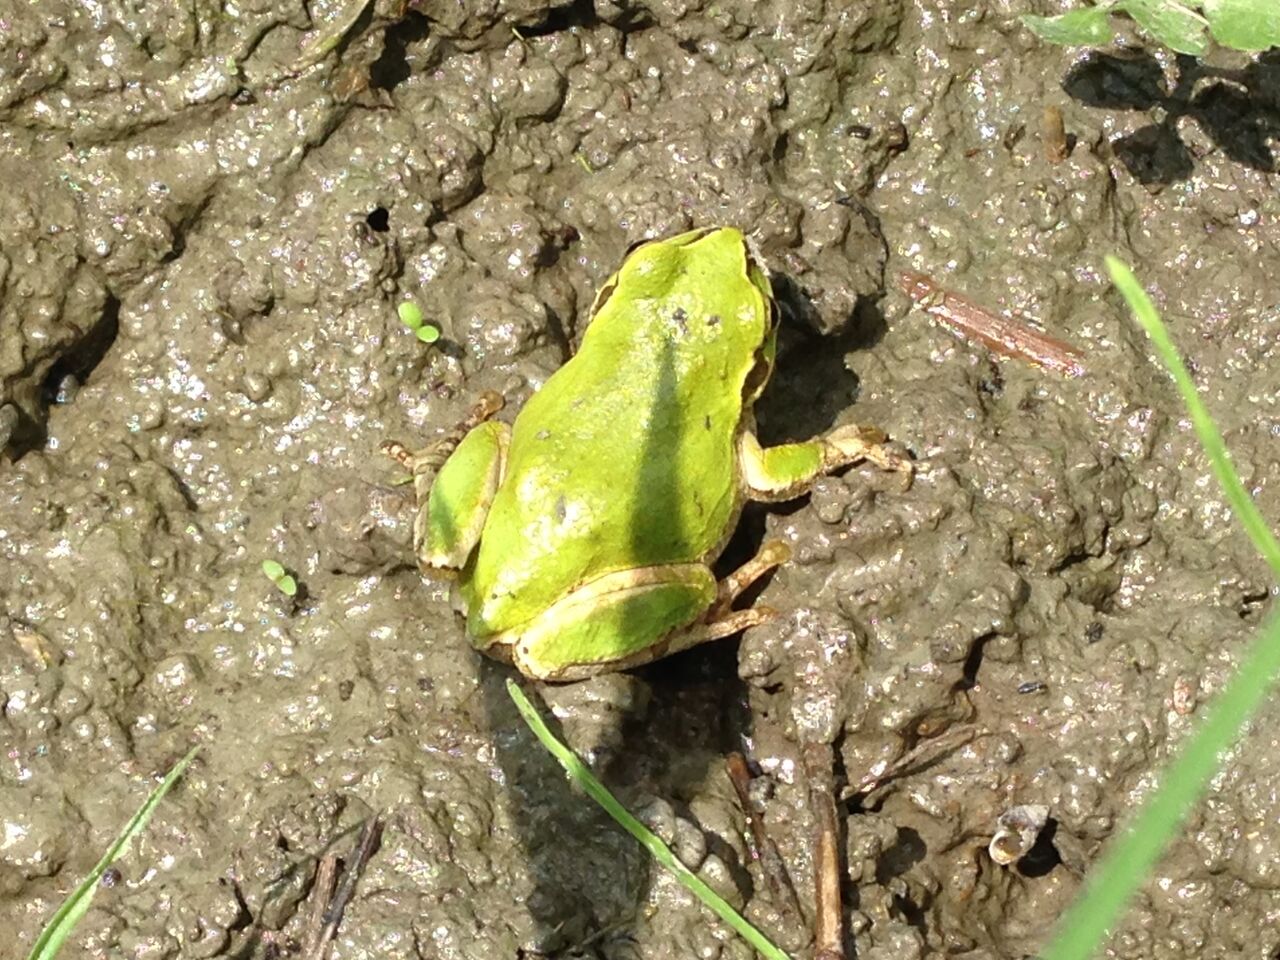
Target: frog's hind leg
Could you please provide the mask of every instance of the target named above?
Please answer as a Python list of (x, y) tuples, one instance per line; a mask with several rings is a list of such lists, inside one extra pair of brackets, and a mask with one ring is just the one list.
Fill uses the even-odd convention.
[(500, 395), (487, 391), (460, 424), (446, 436), (415, 454), (394, 440), (382, 443), (381, 451), (402, 465), (412, 477), (418, 507), (413, 530), (413, 548), (424, 573), (449, 577), (461, 569), (479, 539), (492, 500), (503, 473), (511, 429), (506, 424), (488, 421), (504, 404)]
[(701, 563), (685, 563), (617, 571), (587, 582), (548, 608), (533, 621), (511, 632), (485, 638), (489, 650), (511, 645), (512, 660), (521, 673), (541, 680), (567, 681), (642, 665), (707, 638), (681, 643), (687, 631), (715, 601), (717, 585), (712, 571)]
[(716, 600), (699, 623), (689, 629), (686, 636), (677, 639), (669, 652), (694, 646), (700, 643), (734, 635), (748, 628), (768, 622), (777, 616), (777, 611), (765, 606), (756, 606), (741, 610), (732, 610), (731, 606), (741, 594), (764, 575), (788, 560), (792, 554), (785, 542), (774, 540), (763, 544), (757, 554), (718, 583)]

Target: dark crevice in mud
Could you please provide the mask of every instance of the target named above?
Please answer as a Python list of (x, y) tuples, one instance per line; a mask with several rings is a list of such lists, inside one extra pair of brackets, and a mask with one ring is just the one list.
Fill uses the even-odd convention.
[(411, 76), (407, 53), (410, 45), (424, 40), (429, 32), (429, 23), (425, 16), (415, 11), (409, 11), (404, 19), (386, 29), (384, 36), (384, 46), (382, 52), (369, 69), (370, 88), (392, 91)]
[(893, 903), (902, 918), (910, 925), (915, 928), (923, 935), (928, 935), (928, 927), (924, 908), (904, 895), (896, 894), (893, 898)]
[[(911, 827), (899, 827), (894, 844), (883, 851), (876, 864), (876, 882), (881, 885), (886, 885), (896, 878), (907, 874), (918, 864), (924, 861), (929, 850), (920, 833)], [(927, 935), (928, 931), (926, 923), (925, 906), (901, 894), (896, 894), (892, 901), (907, 922)]]
[(1114, 153), (1136, 179), (1143, 184), (1167, 184), (1187, 179), (1193, 173), (1196, 156), (1183, 140), (1178, 128), (1179, 119), (1190, 116), (1218, 149), (1235, 162), (1268, 173), (1280, 169), (1273, 142), (1280, 139), (1280, 115), (1268, 94), (1280, 83), (1280, 53), (1265, 53), (1242, 69), (1224, 69), (1202, 63), (1192, 56), (1178, 55), (1176, 62), (1177, 76), (1170, 90), (1160, 63), (1150, 53), (1122, 56), (1093, 52), (1077, 63), (1065, 77), (1062, 87), (1069, 96), (1087, 106), (1113, 110), (1162, 111), (1162, 119), (1109, 142)]
[(170, 250), (160, 257), (159, 263), (164, 264), (177, 260), (186, 250), (187, 238), (200, 222), (205, 212), (213, 201), (215, 193), (211, 192), (201, 198), (195, 206), (183, 215), (173, 228), (173, 242)]
[(369, 212), (364, 219), (369, 228), (376, 232), (388, 232), (390, 228), (390, 213), (385, 207), (379, 206)]
[(227, 925), (227, 931), (233, 932), (249, 928), (253, 921), (252, 913), (245, 899), (239, 884), (233, 880), (222, 877), (217, 880), (218, 886), (229, 887), (237, 906), (236, 916)]
[(1016, 868), (1018, 873), (1027, 878), (1038, 878), (1046, 876), (1062, 863), (1061, 857), (1053, 842), (1058, 828), (1058, 822), (1050, 818), (1040, 832), (1031, 848), (1017, 861)]
[(783, 161), (787, 154), (790, 141), (789, 135), (785, 130), (778, 135), (775, 141), (772, 152), (772, 160), (776, 163)]
[(198, 511), (199, 507), (198, 503), (188, 484), (174, 467), (166, 465), (164, 468), (187, 507), (193, 513)]
[(45, 379), (43, 394), (50, 402), (54, 398), (60, 385), (65, 377), (72, 376), (83, 384), (104, 358), (118, 335), (120, 302), (114, 295), (108, 295), (99, 321), (76, 343), (55, 362)]
[[(565, 31), (574, 28), (589, 28), (598, 24), (600, 20), (595, 10), (595, 6), (592, 0), (575, 0), (577, 2), (552, 10), (540, 23), (519, 27), (519, 35), (525, 38), (541, 37)], [(617, 23), (614, 25), (623, 28), (639, 24), (638, 18), (625, 23)]]
[(43, 445), (48, 436), (43, 414), (52, 405), (69, 402), (80, 385), (84, 384), (109, 351), (118, 336), (120, 300), (109, 293), (99, 320), (56, 360), (42, 381), (39, 393), (41, 416), (39, 421), (22, 416), (12, 433), (12, 456), (16, 459)]
[(989, 633), (980, 637), (973, 642), (965, 659), (961, 679), (955, 684), (953, 689), (958, 692), (973, 689), (977, 684), (978, 673), (981, 667), (986, 644), (997, 636), (993, 633)]
[(1271, 595), (1270, 591), (1261, 590), (1259, 591), (1245, 593), (1240, 600), (1238, 614), (1242, 620), (1256, 619), (1266, 608)]

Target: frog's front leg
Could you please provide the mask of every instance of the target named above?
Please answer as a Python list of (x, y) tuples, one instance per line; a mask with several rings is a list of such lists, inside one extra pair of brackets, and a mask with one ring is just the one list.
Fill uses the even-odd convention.
[(750, 499), (770, 502), (790, 499), (806, 492), (817, 478), (858, 461), (866, 460), (885, 470), (901, 473), (909, 485), (913, 470), (912, 461), (886, 446), (887, 436), (878, 429), (848, 424), (809, 441), (763, 448), (752, 431), (743, 431), (739, 445), (739, 459)]
[(382, 452), (400, 463), (413, 478), (417, 508), (413, 531), (413, 548), (424, 573), (453, 577), (465, 564), (480, 537), (495, 492), (503, 475), (511, 427), (488, 419), (504, 405), (500, 395), (490, 392), (484, 394), (465, 420), (442, 439), (413, 454), (402, 444), (390, 440), (382, 445)]

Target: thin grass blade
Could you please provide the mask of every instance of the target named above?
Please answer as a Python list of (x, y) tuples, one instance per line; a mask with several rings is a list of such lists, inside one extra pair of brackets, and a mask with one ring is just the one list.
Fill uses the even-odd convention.
[(1194, 429), (1233, 513), (1275, 575), (1280, 579), (1280, 544), (1261, 515), (1234, 468), (1221, 435), (1201, 399), (1191, 377), (1153, 304), (1130, 269), (1119, 259), (1108, 255), (1106, 264), (1113, 281), (1153, 344), (1161, 360), (1173, 378), (1189, 414)]
[[(1087, 960), (1096, 954), (1134, 892), (1146, 881), (1155, 863), (1220, 765), (1221, 756), (1237, 741), (1243, 727), (1270, 694), (1280, 670), (1280, 617), (1273, 616), (1247, 649), (1238, 670), (1204, 712), (1202, 718), (1162, 774), (1160, 788), (1142, 805), (1133, 821), (1113, 843), (1092, 872), (1084, 892), (1060, 919), (1056, 935), (1041, 960)], [(1232, 466), (1220, 434), (1205, 407), (1154, 306), (1130, 270), (1116, 258), (1107, 257), (1107, 265), (1114, 282), (1151, 339), (1161, 359), (1174, 378), (1202, 444), (1234, 512), (1272, 568), (1280, 575), (1280, 549)]]
[(788, 955), (771, 942), (703, 881), (682, 864), (662, 841), (621, 805), (572, 750), (558, 740), (515, 682), (507, 680), (507, 691), (527, 725), (573, 780), (621, 826), (639, 842), (659, 864), (668, 870), (705, 905), (744, 938), (762, 955), (770, 960), (789, 960)]
[(168, 773), (126, 825), (93, 869), (60, 906), (35, 942), (27, 960), (53, 960), (73, 931), (75, 926), (88, 910), (102, 876), (111, 865), (123, 855), (129, 842), (144, 830), (160, 802), (185, 771), (199, 750), (198, 746), (191, 749)]

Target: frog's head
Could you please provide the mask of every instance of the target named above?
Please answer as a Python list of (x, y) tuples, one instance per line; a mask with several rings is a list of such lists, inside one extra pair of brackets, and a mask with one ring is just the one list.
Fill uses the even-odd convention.
[(743, 384), (743, 400), (749, 404), (759, 395), (771, 373), (775, 353), (777, 313), (770, 281), (761, 259), (741, 231), (731, 226), (697, 229), (663, 239), (643, 241), (631, 248), (618, 272), (603, 285), (593, 305), (591, 326), (600, 323), (627, 337), (661, 340), (668, 355), (690, 360), (681, 367), (725, 370), (727, 378)]

